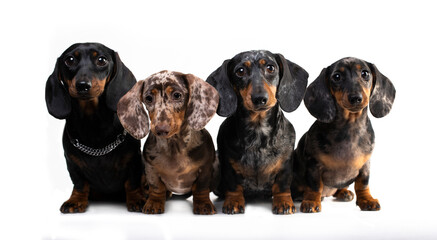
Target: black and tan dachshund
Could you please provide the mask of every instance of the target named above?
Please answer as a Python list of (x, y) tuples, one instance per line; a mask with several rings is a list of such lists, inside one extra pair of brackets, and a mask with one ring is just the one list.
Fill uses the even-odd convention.
[(54, 71), (48, 79), (46, 85), (46, 102), (49, 113), (56, 118), (66, 120), (63, 136), (63, 147), (69, 173), (74, 186), (70, 199), (61, 206), (60, 211), (64, 213), (84, 212), (87, 208), (89, 199), (104, 200), (126, 200), (128, 211), (140, 211), (145, 201), (140, 185), (143, 169), (141, 160), (140, 143), (125, 132), (116, 114), (116, 108), (119, 100), (137, 81), (130, 71), (121, 61), (117, 53), (103, 45), (98, 43), (79, 43), (71, 46), (57, 59)]
[(360, 209), (372, 211), (380, 210), (380, 203), (370, 195), (369, 188), (370, 157), (374, 146), (374, 132), (367, 111), (369, 105), (370, 111), (377, 118), (384, 117), (391, 110), (395, 95), (395, 88), (389, 79), (379, 72), (375, 65), (356, 58), (344, 58), (323, 69), (317, 79), (308, 87), (304, 101), (308, 110), (317, 120), (299, 142), (296, 150), (293, 155), (293, 173), (292, 190), (293, 196), (303, 197), (300, 210), (304, 212), (321, 212), (321, 198), (333, 195), (339, 201), (351, 201), (354, 197), (353, 193), (347, 189), (350, 184), (355, 183), (356, 202)]
[(219, 197), (224, 198), (223, 212), (228, 214), (245, 213), (245, 199), (255, 197), (273, 197), (272, 211), (276, 214), (292, 214), (295, 210), (289, 188), (291, 179), (291, 156), (295, 141), (295, 131), (292, 125), (285, 117), (280, 108), (287, 112), (295, 111), (303, 99), (307, 83), (308, 74), (303, 68), (287, 60), (280, 54), (273, 54), (267, 51), (249, 51), (238, 54), (230, 60), (226, 60), (222, 65), (208, 77), (207, 82), (216, 88), (220, 95), (218, 114), (227, 118), (220, 127), (217, 140), (219, 161), (221, 169), (221, 179), (219, 187), (215, 192)]

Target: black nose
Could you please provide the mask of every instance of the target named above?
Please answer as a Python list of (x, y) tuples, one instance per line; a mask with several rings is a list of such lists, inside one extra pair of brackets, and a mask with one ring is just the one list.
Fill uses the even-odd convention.
[(89, 91), (90, 90), (92, 86), (91, 82), (87, 81), (80, 81), (76, 83), (76, 88), (77, 92), (81, 93), (85, 93)]
[(268, 97), (267, 93), (261, 93), (263, 94), (259, 94), (253, 95), (251, 96), (252, 102), (256, 107), (267, 105), (266, 104), (268, 100)]
[(362, 101), (362, 95), (361, 93), (357, 93), (355, 94), (350, 94), (348, 98), (350, 103), (353, 104), (360, 104)]
[(158, 136), (160, 136), (164, 137), (168, 135), (170, 130), (170, 126), (168, 125), (158, 125), (155, 127), (155, 131)]

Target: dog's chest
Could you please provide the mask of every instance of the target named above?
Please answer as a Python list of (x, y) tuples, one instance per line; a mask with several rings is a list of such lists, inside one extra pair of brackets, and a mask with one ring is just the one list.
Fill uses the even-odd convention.
[(332, 144), (330, 153), (320, 153), (317, 157), (322, 169), (322, 178), (324, 185), (338, 188), (345, 187), (353, 181), (358, 175), (361, 168), (367, 163), (370, 158), (373, 147), (369, 140), (364, 148), (362, 141), (367, 141), (365, 137), (357, 136), (347, 141)]
[(270, 190), (274, 182), (276, 175), (284, 166), (284, 162), (288, 160), (286, 156), (291, 155), (291, 148), (285, 149), (273, 145), (267, 140), (263, 141), (259, 140), (267, 137), (261, 135), (264, 133), (260, 133), (248, 146), (241, 157), (239, 163), (241, 171), (241, 175), (243, 176), (243, 185), (244, 189), (250, 189), (256, 191), (265, 191), (266, 189)]
[[(160, 179), (166, 186), (168, 190), (177, 194), (185, 194), (190, 192), (194, 183), (198, 176), (200, 165), (189, 157), (186, 149), (180, 149), (180, 151), (173, 150), (167, 149), (162, 149), (156, 148), (156, 149), (148, 151), (148, 161), (146, 161), (146, 169), (149, 166), (153, 168), (153, 169)], [(155, 156), (152, 160), (151, 156)]]
[(357, 153), (354, 155), (349, 155), (346, 159), (338, 156), (322, 155), (324, 154), (319, 155), (319, 160), (322, 165), (322, 176), (323, 184), (329, 186), (337, 188), (341, 188), (345, 187), (351, 183), (358, 175), (360, 170), (366, 163), (370, 158), (370, 154)]

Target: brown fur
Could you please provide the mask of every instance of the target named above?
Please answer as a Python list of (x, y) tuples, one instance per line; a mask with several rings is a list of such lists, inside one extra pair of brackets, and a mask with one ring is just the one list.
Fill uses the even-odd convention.
[(223, 209), (226, 209), (226, 212), (231, 214), (238, 213), (244, 213), (245, 205), (245, 199), (243, 193), (243, 188), (241, 185), (237, 185), (236, 190), (232, 192), (228, 190), (225, 194), (225, 201), (224, 199)]
[(380, 205), (378, 199), (374, 199), (370, 193), (369, 186), (365, 184), (362, 183), (362, 178), (361, 180), (360, 175), (355, 182), (355, 192), (357, 196), (357, 200), (356, 203), (360, 208), (361, 210), (370, 211), (380, 210)]
[[(202, 129), (215, 113), (218, 103), (218, 92), (207, 83), (191, 74), (184, 74), (176, 72), (163, 71), (149, 77), (145, 80), (138, 82), (136, 86), (120, 100), (118, 111), (120, 121), (131, 134), (138, 138), (144, 137), (148, 131), (147, 114), (144, 110), (142, 104), (144, 103), (150, 115), (151, 132), (145, 144), (143, 153), (145, 161), (147, 183), (149, 187), (149, 197), (143, 209), (144, 213), (152, 214), (165, 212), (166, 191), (181, 194), (193, 193), (193, 213), (198, 214), (215, 214), (216, 210), (209, 198), (212, 183), (213, 163), (216, 159), (213, 142), (208, 132)], [(139, 123), (134, 120), (147, 121), (147, 123)]]
[(82, 190), (77, 190), (79, 189), (74, 188), (70, 197), (61, 207), (61, 212), (66, 213), (80, 213), (85, 212), (85, 211), (88, 206), (88, 199), (90, 190), (89, 186), (90, 185), (86, 183)]

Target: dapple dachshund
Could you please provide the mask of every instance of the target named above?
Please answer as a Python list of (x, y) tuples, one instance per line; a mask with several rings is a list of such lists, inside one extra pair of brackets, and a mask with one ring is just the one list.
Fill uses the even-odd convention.
[(61, 206), (60, 211), (66, 213), (84, 212), (87, 208), (89, 199), (102, 200), (126, 200), (128, 211), (140, 211), (145, 200), (140, 187), (141, 172), (142, 165), (140, 147), (140, 141), (136, 140), (125, 132), (116, 114), (116, 108), (118, 101), (136, 82), (135, 77), (121, 61), (118, 54), (104, 45), (97, 43), (80, 43), (70, 46), (57, 60), (54, 71), (47, 80), (45, 96), (49, 113), (56, 118), (66, 120), (63, 136), (63, 147), (69, 173), (74, 186), (70, 199)]
[(293, 157), (294, 159), (292, 189), (293, 196), (303, 197), (300, 210), (304, 212), (321, 212), (321, 198), (333, 195), (339, 201), (351, 201), (354, 197), (353, 193), (346, 188), (355, 181), (355, 192), (357, 196), (357, 204), (361, 210), (367, 210), (371, 211), (380, 210), (380, 205), (377, 199), (373, 198), (369, 191), (370, 156), (374, 147), (374, 132), (367, 111), (369, 105), (371, 114), (377, 118), (384, 117), (391, 110), (395, 95), (395, 88), (389, 79), (379, 72), (374, 64), (355, 58), (343, 58), (324, 69), (313, 83), (308, 87), (304, 101), (308, 110), (317, 120), (299, 142)]
[(290, 192), (291, 172), (291, 156), (295, 141), (295, 131), (292, 125), (285, 117), (281, 109), (287, 112), (292, 112), (298, 107), (303, 98), (307, 84), (308, 73), (298, 65), (287, 60), (280, 54), (273, 54), (268, 51), (249, 51), (240, 53), (228, 60), (208, 77), (207, 82), (216, 88), (220, 95), (220, 101), (217, 113), (221, 116), (227, 117), (220, 127), (217, 139), (219, 160), (221, 171), (221, 180), (218, 188), (215, 192), (220, 198), (224, 197), (223, 212), (227, 214), (245, 213), (245, 198), (262, 197), (273, 198), (272, 211), (276, 214), (292, 214), (295, 210)]
[[(118, 115), (125, 129), (137, 139), (143, 139), (151, 131), (145, 143), (143, 152), (147, 182), (149, 194), (147, 201), (143, 208), (143, 212), (147, 214), (157, 214), (164, 213), (165, 209), (166, 192), (172, 192), (182, 195), (192, 193), (193, 197), (193, 213), (198, 214), (215, 214), (216, 210), (209, 197), (213, 182), (213, 164), (217, 163), (213, 142), (207, 130), (203, 129), (208, 122), (215, 114), (219, 100), (219, 96), (216, 90), (206, 82), (191, 74), (184, 74), (177, 72), (163, 71), (152, 75), (146, 79), (138, 82), (120, 101), (118, 105)], [(145, 104), (150, 116), (150, 128), (148, 116), (142, 104)]]

